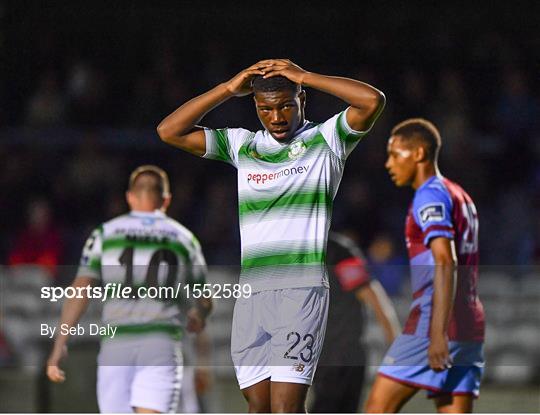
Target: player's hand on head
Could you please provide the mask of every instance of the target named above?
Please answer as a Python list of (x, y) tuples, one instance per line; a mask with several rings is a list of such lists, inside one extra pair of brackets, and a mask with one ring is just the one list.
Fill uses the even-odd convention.
[(283, 76), (287, 78), (291, 81), (298, 84), (302, 85), (304, 80), (305, 76), (308, 72), (288, 59), (269, 59), (271, 60), (261, 61), (268, 65), (263, 68), (265, 78), (268, 78), (276, 76)]
[(264, 75), (265, 72), (262, 70), (268, 65), (265, 61), (261, 61), (245, 69), (239, 73), (227, 82), (227, 88), (229, 92), (235, 96), (239, 97), (247, 95), (252, 93), (252, 87), (251, 83), (253, 78), (258, 75)]
[(448, 341), (446, 336), (432, 336), (428, 350), (428, 356), (429, 364), (432, 369), (437, 372), (449, 369), (451, 367), (452, 361), (448, 348)]

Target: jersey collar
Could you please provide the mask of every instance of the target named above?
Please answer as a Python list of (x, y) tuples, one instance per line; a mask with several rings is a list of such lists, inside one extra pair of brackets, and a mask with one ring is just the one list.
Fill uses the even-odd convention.
[(423, 188), (428, 186), (434, 181), (437, 179), (441, 179), (443, 177), (435, 174), (426, 180), (416, 191), (418, 191)]
[(283, 147), (285, 147), (289, 145), (302, 133), (309, 128), (312, 123), (308, 120), (304, 120), (304, 122), (301, 127), (296, 130), (293, 137), (288, 141), (284, 143), (274, 139), (268, 130), (265, 129), (265, 133), (274, 141), (278, 144)]
[(163, 218), (166, 216), (164, 212), (160, 210), (157, 209), (151, 212), (145, 211), (139, 211), (133, 210), (129, 212), (130, 216), (141, 217), (150, 217)]
[(304, 122), (302, 126), (296, 130), (294, 137), (296, 137), (307, 129), (308, 125), (311, 124), (308, 120), (304, 120)]

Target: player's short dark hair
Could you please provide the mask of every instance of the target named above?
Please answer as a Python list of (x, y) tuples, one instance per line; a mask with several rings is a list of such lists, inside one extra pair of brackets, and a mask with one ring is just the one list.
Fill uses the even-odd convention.
[(298, 94), (301, 90), (301, 86), (285, 77), (280, 75), (268, 78), (264, 78), (263, 76), (258, 75), (253, 78), (252, 83), (253, 93), (262, 92), (274, 92), (286, 90)]
[(423, 143), (425, 146), (427, 158), (431, 161), (436, 161), (441, 147), (442, 142), (440, 134), (434, 124), (427, 120), (422, 118), (410, 118), (398, 124), (392, 129), (391, 134), (393, 136), (398, 136), (405, 140), (417, 140)]
[[(143, 191), (153, 193), (158, 197), (163, 199), (170, 196), (170, 186), (168, 176), (164, 170), (154, 165), (144, 165), (135, 169), (130, 175), (128, 187), (129, 191), (136, 192)], [(146, 177), (151, 177), (156, 180), (141, 180)]]

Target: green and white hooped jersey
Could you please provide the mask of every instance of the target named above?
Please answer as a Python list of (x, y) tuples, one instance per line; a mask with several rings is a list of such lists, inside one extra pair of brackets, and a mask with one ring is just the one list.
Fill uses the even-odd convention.
[[(204, 283), (206, 274), (206, 264), (199, 242), (189, 230), (160, 211), (144, 212), (133, 211), (104, 223), (92, 232), (84, 247), (77, 275), (97, 278), (104, 288), (110, 283), (115, 283), (117, 287), (131, 287), (136, 298), (128, 299), (112, 299), (110, 294), (104, 303), (102, 317), (103, 323), (108, 323), (118, 327), (117, 333), (140, 333), (156, 331), (163, 331), (178, 334), (183, 322), (181, 299), (185, 284)], [(147, 294), (155, 297), (156, 289), (148, 292), (148, 287), (171, 287), (167, 292), (163, 290), (157, 299), (148, 298)], [(178, 298), (172, 293), (179, 293)], [(179, 283), (180, 287), (176, 292)]]
[(306, 122), (289, 143), (280, 143), (266, 131), (252, 132), (241, 128), (205, 129), (206, 141), (206, 153), (203, 157), (224, 161), (238, 168), (239, 216), (240, 222), (242, 269), (240, 279), (240, 284), (250, 284), (253, 292), (278, 289), (328, 285), (325, 261), (326, 243), (331, 220), (332, 205), (342, 177), (346, 158), (366, 132), (352, 131), (346, 120), (346, 110), (319, 124)]

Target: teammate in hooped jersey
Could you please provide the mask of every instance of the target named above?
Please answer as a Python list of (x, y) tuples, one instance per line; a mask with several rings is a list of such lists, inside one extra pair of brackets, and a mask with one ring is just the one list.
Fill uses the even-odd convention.
[(479, 257), (478, 252), (478, 218), (475, 206), (469, 195), (457, 184), (442, 176), (438, 170), (437, 159), (441, 143), (440, 133), (432, 123), (423, 119), (409, 119), (395, 126), (388, 143), (388, 157), (386, 165), (395, 186), (411, 186), (416, 192), (406, 219), (405, 233), (411, 268), (413, 300), (403, 332), (391, 346), (384, 359), (366, 405), (366, 412), (397, 412), (420, 389), (426, 389), (429, 396), (434, 398), (438, 412), (472, 412), (474, 398), (478, 396), (483, 367), (484, 313), (477, 291)]
[[(115, 327), (115, 337), (102, 339), (98, 361), (98, 376), (97, 395), (100, 412), (121, 413), (132, 412), (159, 413), (177, 410), (182, 380), (182, 356), (180, 339), (185, 328), (192, 332), (200, 332), (204, 327), (206, 318), (211, 309), (211, 299), (201, 299), (184, 314), (178, 298), (148, 298), (144, 295), (130, 298), (109, 298), (103, 305), (102, 322)], [(164, 214), (171, 200), (168, 177), (164, 171), (156, 166), (146, 165), (138, 168), (131, 174), (126, 198), (131, 211), (99, 226), (91, 235), (84, 246), (80, 265), (72, 286), (76, 288), (100, 284), (104, 287), (116, 284), (132, 287), (174, 287), (180, 284), (205, 283), (206, 264), (198, 241), (190, 231)], [(66, 376), (59, 366), (67, 350), (68, 334), (58, 334), (47, 363), (47, 375), (52, 382), (63, 382)], [(59, 325), (76, 326), (88, 306), (89, 297), (69, 298), (64, 302)]]
[[(380, 91), (360, 81), (308, 72), (286, 59), (262, 60), (242, 71), (230, 80), (185, 103), (158, 125), (158, 135), (166, 142), (196, 155), (227, 162), (238, 169), (238, 188), (242, 259), (241, 283), (251, 285), (254, 294), (248, 299), (238, 299), (235, 306), (231, 339), (231, 352), (240, 388), (248, 402), (250, 412), (303, 412), (306, 393), (312, 381), (324, 338), (328, 305), (328, 278), (325, 265), (326, 247), (333, 201), (339, 186), (347, 157), (372, 126), (382, 111), (386, 99)], [(205, 129), (195, 125), (211, 110), (231, 98), (252, 94), (255, 102), (257, 114), (264, 128), (256, 133), (240, 128)], [(307, 121), (304, 112), (306, 96), (303, 86), (311, 87), (342, 99), (349, 107), (320, 124)]]

